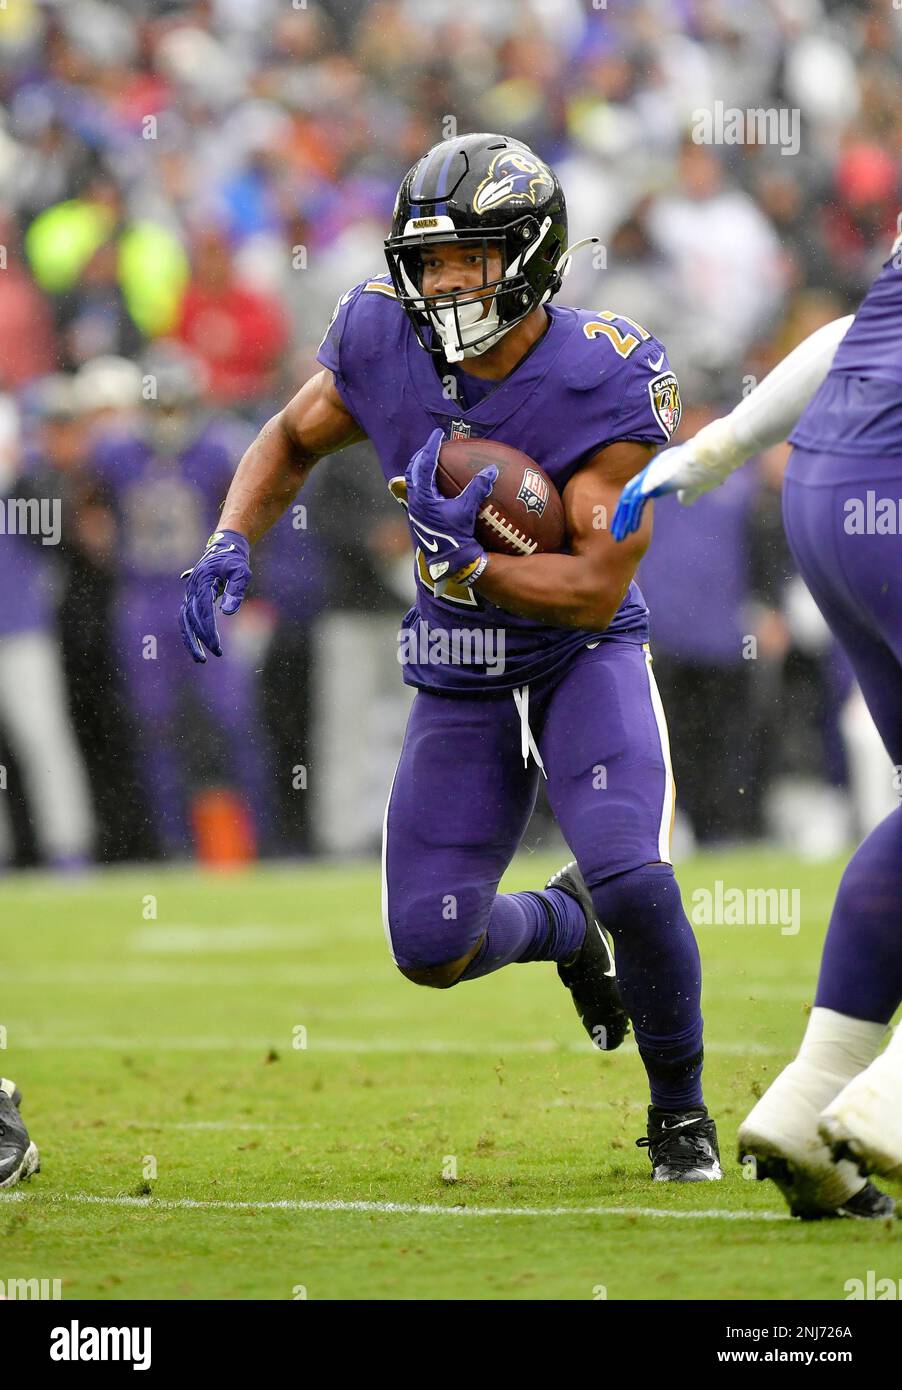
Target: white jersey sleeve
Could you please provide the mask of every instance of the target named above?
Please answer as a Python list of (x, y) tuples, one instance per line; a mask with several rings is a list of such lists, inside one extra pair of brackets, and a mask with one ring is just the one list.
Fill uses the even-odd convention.
[(852, 314), (822, 326), (796, 347), (727, 415), (705, 426), (683, 446), (695, 465), (693, 481), (688, 482), (680, 501), (692, 501), (696, 495), (717, 485), (751, 456), (786, 439), (792, 431), (810, 400), (827, 376), (838, 346), (853, 321)]

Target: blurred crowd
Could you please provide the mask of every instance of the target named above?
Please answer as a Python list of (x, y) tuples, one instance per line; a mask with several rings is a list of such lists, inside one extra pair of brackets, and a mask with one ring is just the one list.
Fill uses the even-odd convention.
[[(60, 544), (36, 535), (0, 537), (0, 766), (0, 864), (190, 855), (232, 837), (236, 853), (302, 853), (311, 845), (304, 799), (290, 795), (290, 769), (309, 760), (310, 650), (317, 618), (331, 610), (400, 612), (408, 594), (406, 538), (366, 444), (327, 464), (256, 553), (253, 595), (230, 625), (225, 659), (199, 675), (178, 644), (179, 574), (201, 550), (240, 454), (256, 429), (306, 378), (338, 294), (382, 266), (381, 246), (402, 174), (438, 138), (475, 129), (501, 130), (526, 140), (559, 170), (569, 202), (572, 239), (597, 234), (600, 248), (575, 260), (560, 301), (615, 309), (642, 322), (667, 344), (686, 402), (682, 437), (724, 409), (815, 326), (855, 307), (884, 256), (902, 198), (902, 17), (886, 0), (642, 0), (9, 0), (0, 9), (0, 478), (6, 496), (61, 504)], [(642, 575), (689, 832), (704, 844), (768, 833), (791, 838), (792, 788), (811, 787), (823, 822), (807, 848), (815, 854), (851, 832), (841, 808), (850, 773), (842, 724), (851, 682), (795, 577), (778, 520), (784, 451), (777, 450), (690, 511), (662, 505)], [(797, 113), (796, 142), (704, 143), (697, 116), (718, 106)], [(711, 785), (704, 750), (715, 726), (730, 774)]]

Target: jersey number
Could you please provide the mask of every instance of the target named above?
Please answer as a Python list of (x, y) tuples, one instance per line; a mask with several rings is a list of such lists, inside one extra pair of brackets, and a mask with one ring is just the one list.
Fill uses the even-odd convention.
[[(626, 316), (613, 314), (609, 311), (601, 311), (598, 319), (585, 324), (583, 331), (588, 339), (593, 340), (600, 336), (606, 337), (620, 357), (627, 358), (640, 346), (641, 342), (649, 339), (651, 335), (640, 325)], [(623, 332), (613, 324), (615, 319), (630, 325), (634, 332)]]

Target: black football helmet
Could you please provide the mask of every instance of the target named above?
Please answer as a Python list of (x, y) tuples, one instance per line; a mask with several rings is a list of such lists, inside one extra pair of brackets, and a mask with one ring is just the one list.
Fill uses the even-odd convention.
[[(554, 172), (523, 143), (502, 135), (480, 133), (442, 141), (427, 152), (405, 176), (396, 199), (390, 236), (385, 240), (385, 253), (397, 297), (408, 315), (423, 348), (452, 362), (483, 353), (532, 311), (559, 291), (566, 260), (567, 214), (563, 191)], [(482, 286), (470, 290), (426, 296), (422, 292), (422, 259), (424, 247), (451, 241), (471, 242), (483, 252)], [(491, 245), (501, 249), (501, 278), (488, 279), (488, 252)]]

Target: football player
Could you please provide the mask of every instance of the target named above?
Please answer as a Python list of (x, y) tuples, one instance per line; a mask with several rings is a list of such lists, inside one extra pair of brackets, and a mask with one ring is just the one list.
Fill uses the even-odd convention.
[[(383, 851), (383, 926), (400, 973), (418, 985), (447, 989), (517, 962), (554, 961), (587, 1032), (601, 1049), (617, 1048), (631, 1023), (652, 1091), (645, 1138), (655, 1180), (700, 1181), (721, 1178), (715, 1127), (703, 1101), (699, 953), (669, 861), (674, 797), (666, 727), (648, 650), (647, 609), (632, 576), (651, 536), (649, 520), (623, 545), (614, 544), (607, 523), (624, 484), (668, 441), (679, 419), (679, 390), (663, 346), (647, 330), (622, 315), (553, 306), (568, 261), (566, 201), (555, 173), (525, 145), (502, 135), (472, 134), (439, 143), (418, 161), (401, 184), (385, 249), (389, 270), (343, 293), (317, 355), (323, 367), (263, 429), (240, 463), (209, 547), (189, 576), (180, 620), (185, 643), (196, 662), (222, 651), (214, 609), (234, 614), (248, 586), (250, 547), (286, 508), (318, 459), (368, 435), (393, 493), (407, 504), (418, 594), (403, 626), (504, 634), (504, 663), (441, 664), (429, 643), (416, 642), (403, 676), (417, 690), (385, 816)], [(474, 535), (476, 516), (495, 479), (488, 468), (455, 499), (440, 496), (433, 476), (442, 439), (487, 437), (524, 450), (545, 470), (562, 494), (569, 538), (568, 552), (515, 557), (486, 552)], [(499, 895), (497, 886), (526, 828), (542, 773), (557, 821), (576, 858), (539, 890)]]
[(38, 1149), (29, 1136), (20, 1115), (21, 1094), (14, 1081), (0, 1077), (0, 1189), (10, 1188), (40, 1170)]
[[(902, 214), (898, 236), (889, 257), (855, 315), (826, 324), (789, 355), (728, 417), (712, 422), (686, 443), (668, 452), (626, 485), (612, 528), (617, 536), (633, 536), (648, 498), (676, 491), (686, 504), (720, 482), (750, 455), (788, 437), (794, 448), (787, 468), (783, 502), (785, 528), (796, 562), (828, 624), (848, 656), (897, 774), (902, 763), (902, 566)], [(902, 1029), (882, 1052), (888, 1026), (902, 999), (902, 809), (900, 805), (865, 839), (843, 874), (827, 932), (814, 1007), (797, 1057), (779, 1075), (739, 1128), (740, 1156), (753, 1159), (758, 1176), (774, 1178), (796, 1214), (808, 1217), (842, 1214), (882, 1217), (892, 1211), (892, 1201), (864, 1179), (869, 1171), (902, 1178)]]
[[(231, 480), (236, 437), (243, 448), (251, 432), (225, 414), (211, 415), (201, 406), (205, 376), (198, 360), (176, 344), (158, 344), (146, 353), (141, 369), (155, 387), (155, 397), (142, 403), (141, 413), (132, 426), (100, 433), (89, 461), (115, 516), (119, 588), (116, 610), (116, 634), (121, 676), (137, 728), (141, 773), (156, 832), (166, 856), (185, 857), (191, 852), (190, 796), (184, 773), (184, 736), (179, 723), (184, 657), (171, 620), (171, 575), (174, 567), (190, 564), (206, 533), (208, 510), (220, 503)], [(263, 834), (267, 820), (267, 769), (264, 748), (242, 736), (257, 717), (256, 681), (248, 663), (235, 658), (222, 664), (217, 682), (195, 696), (201, 698), (209, 728), (222, 733), (229, 752), (227, 771), (242, 791), (257, 834)]]

